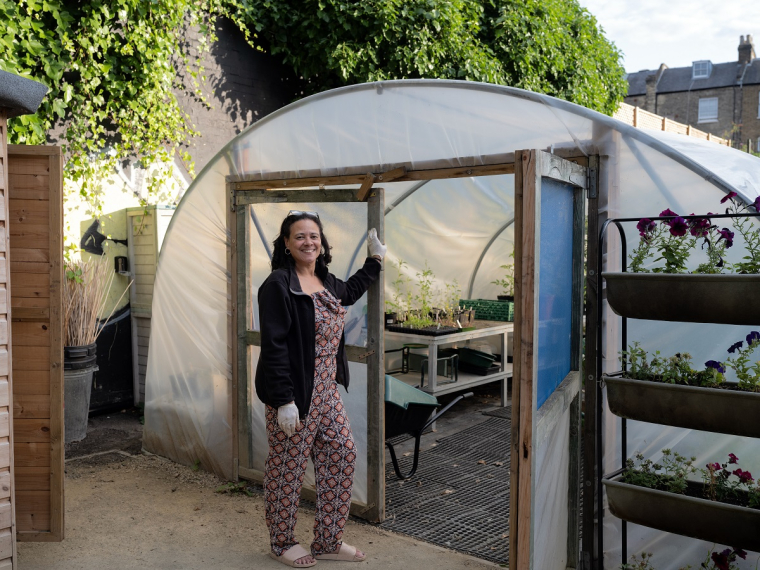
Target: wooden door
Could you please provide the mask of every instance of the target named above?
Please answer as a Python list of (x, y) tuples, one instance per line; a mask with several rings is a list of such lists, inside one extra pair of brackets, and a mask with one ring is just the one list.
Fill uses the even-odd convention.
[(59, 541), (63, 539), (63, 490), (64, 444), (63, 413), (62, 258), (63, 249), (62, 156), (60, 147), (8, 145), (9, 190), (6, 197), (7, 233), (0, 241), (5, 248), (5, 257), (10, 263), (11, 284), (9, 317), (11, 322), (8, 351), (13, 338), (12, 372), (13, 386), (13, 453), (15, 464), (15, 507), (17, 539), (25, 541)]

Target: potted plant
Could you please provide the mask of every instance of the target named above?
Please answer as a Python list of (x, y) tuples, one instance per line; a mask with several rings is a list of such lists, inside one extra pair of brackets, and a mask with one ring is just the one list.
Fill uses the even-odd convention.
[[(515, 282), (514, 271), (514, 267), (513, 263), (510, 263), (499, 266), (505, 271), (505, 276), (501, 279), (494, 280), (490, 283), (500, 286), (502, 289), (502, 293), (496, 297), (500, 301), (514, 302), (514, 286)], [(514, 258), (514, 252), (511, 252), (509, 257)]]
[[(730, 454), (726, 463), (708, 463), (705, 469), (698, 470), (693, 465), (695, 458), (687, 458), (668, 449), (662, 449), (662, 460), (656, 463), (640, 454), (626, 461), (626, 468), (604, 479), (610, 512), (618, 518), (664, 531), (760, 552), (760, 535), (757, 531), (760, 526), (760, 487), (750, 473), (739, 468), (737, 455)], [(688, 476), (701, 472), (702, 482), (690, 480)]]
[[(108, 297), (115, 273), (106, 257), (85, 259), (70, 259), (66, 262), (63, 292), (64, 381), (64, 414), (65, 442), (79, 441), (86, 436), (87, 424), (93, 375), (96, 370), (96, 341), (104, 325), (111, 317), (115, 309), (103, 320), (99, 319), (108, 302)], [(129, 287), (129, 283), (115, 304), (120, 302)]]
[[(637, 342), (621, 355), (628, 370), (612, 375), (603, 375), (610, 411), (619, 417), (692, 429), (752, 437), (760, 437), (760, 369), (760, 362), (752, 362), (750, 356), (760, 345), (760, 331), (751, 331), (744, 340), (733, 343), (728, 349), (729, 357), (722, 362), (707, 360), (704, 370), (694, 370), (688, 353), (680, 353), (668, 358), (661, 357), (657, 351), (651, 359)], [(726, 382), (724, 374), (730, 369), (734, 371), (738, 382)]]
[[(745, 302), (760, 288), (760, 226), (749, 215), (756, 215), (760, 210), (760, 197), (751, 205), (742, 204), (732, 192), (722, 199), (721, 203), (730, 203), (725, 214), (741, 216), (731, 218), (735, 232), (712, 223), (709, 212), (706, 216), (680, 216), (670, 209), (660, 212), (660, 223), (647, 218), (639, 220), (640, 242), (630, 257), (630, 272), (605, 272), (607, 300), (615, 313), (632, 318), (689, 322), (706, 322), (755, 325), (760, 324), (760, 305)], [(731, 263), (726, 259), (727, 250), (732, 247), (737, 232), (743, 239), (747, 254), (739, 262)], [(690, 254), (699, 248), (706, 253), (706, 260), (698, 265), (694, 273), (687, 273), (687, 264)], [(651, 269), (645, 266), (650, 260), (663, 263)]]

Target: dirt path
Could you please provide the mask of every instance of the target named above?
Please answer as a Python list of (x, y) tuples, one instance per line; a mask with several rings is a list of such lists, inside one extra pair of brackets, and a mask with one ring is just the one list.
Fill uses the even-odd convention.
[[(66, 539), (60, 543), (18, 543), (20, 570), (107, 570), (158, 569), (162, 570), (227, 569), (276, 569), (285, 567), (267, 558), (268, 547), (261, 495), (223, 494), (215, 492), (223, 483), (211, 474), (196, 471), (156, 456), (134, 455), (123, 451), (70, 460), (66, 463)], [(403, 536), (389, 533), (372, 526), (351, 521), (346, 528), (346, 541), (368, 552), (368, 561), (351, 567), (360, 568), (410, 568), (416, 570), (492, 569), (499, 566)], [(297, 534), (301, 542), (309, 544), (313, 513), (302, 508)], [(320, 562), (315, 568), (345, 568), (345, 563)]]

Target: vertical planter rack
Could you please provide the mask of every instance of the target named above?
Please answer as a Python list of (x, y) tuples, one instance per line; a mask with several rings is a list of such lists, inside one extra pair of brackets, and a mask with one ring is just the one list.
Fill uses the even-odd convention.
[[(694, 497), (669, 493), (623, 483), (620, 479), (627, 456), (627, 419), (733, 435), (760, 438), (760, 428), (754, 420), (760, 412), (760, 394), (737, 391), (729, 387), (718, 389), (666, 384), (625, 378), (625, 370), (607, 375), (602, 373), (602, 294), (597, 296), (596, 340), (598, 349), (596, 358), (597, 384), (596, 434), (597, 440), (597, 493), (599, 520), (598, 560), (603, 560), (603, 497), (606, 490), (610, 513), (622, 520), (622, 562), (627, 563), (627, 521), (672, 533), (760, 552), (760, 541), (755, 530), (760, 524), (760, 511)], [(717, 275), (648, 273), (626, 273), (627, 249), (622, 223), (638, 222), (639, 218), (605, 220), (599, 234), (597, 267), (601, 269), (606, 231), (612, 224), (618, 229), (621, 242), (623, 272), (605, 272), (600, 275), (606, 285), (606, 298), (612, 310), (622, 318), (621, 350), (626, 350), (628, 343), (627, 318), (650, 320), (760, 326), (760, 307), (747, 302), (760, 288), (760, 275), (721, 274)], [(621, 451), (623, 468), (604, 476), (603, 465), (601, 422), (602, 382), (606, 387), (610, 411), (621, 418)], [(759, 217), (760, 214), (723, 214), (709, 218)], [(720, 524), (703, 525), (703, 520), (724, 521)], [(654, 221), (666, 220), (671, 217), (650, 217)]]

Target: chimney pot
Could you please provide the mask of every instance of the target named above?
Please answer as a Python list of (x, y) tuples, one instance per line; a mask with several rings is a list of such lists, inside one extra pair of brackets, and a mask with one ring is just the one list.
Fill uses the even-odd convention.
[(746, 37), (742, 35), (740, 37), (740, 43), (738, 49), (738, 64), (746, 64), (751, 63), (756, 56), (752, 37), (749, 33)]

